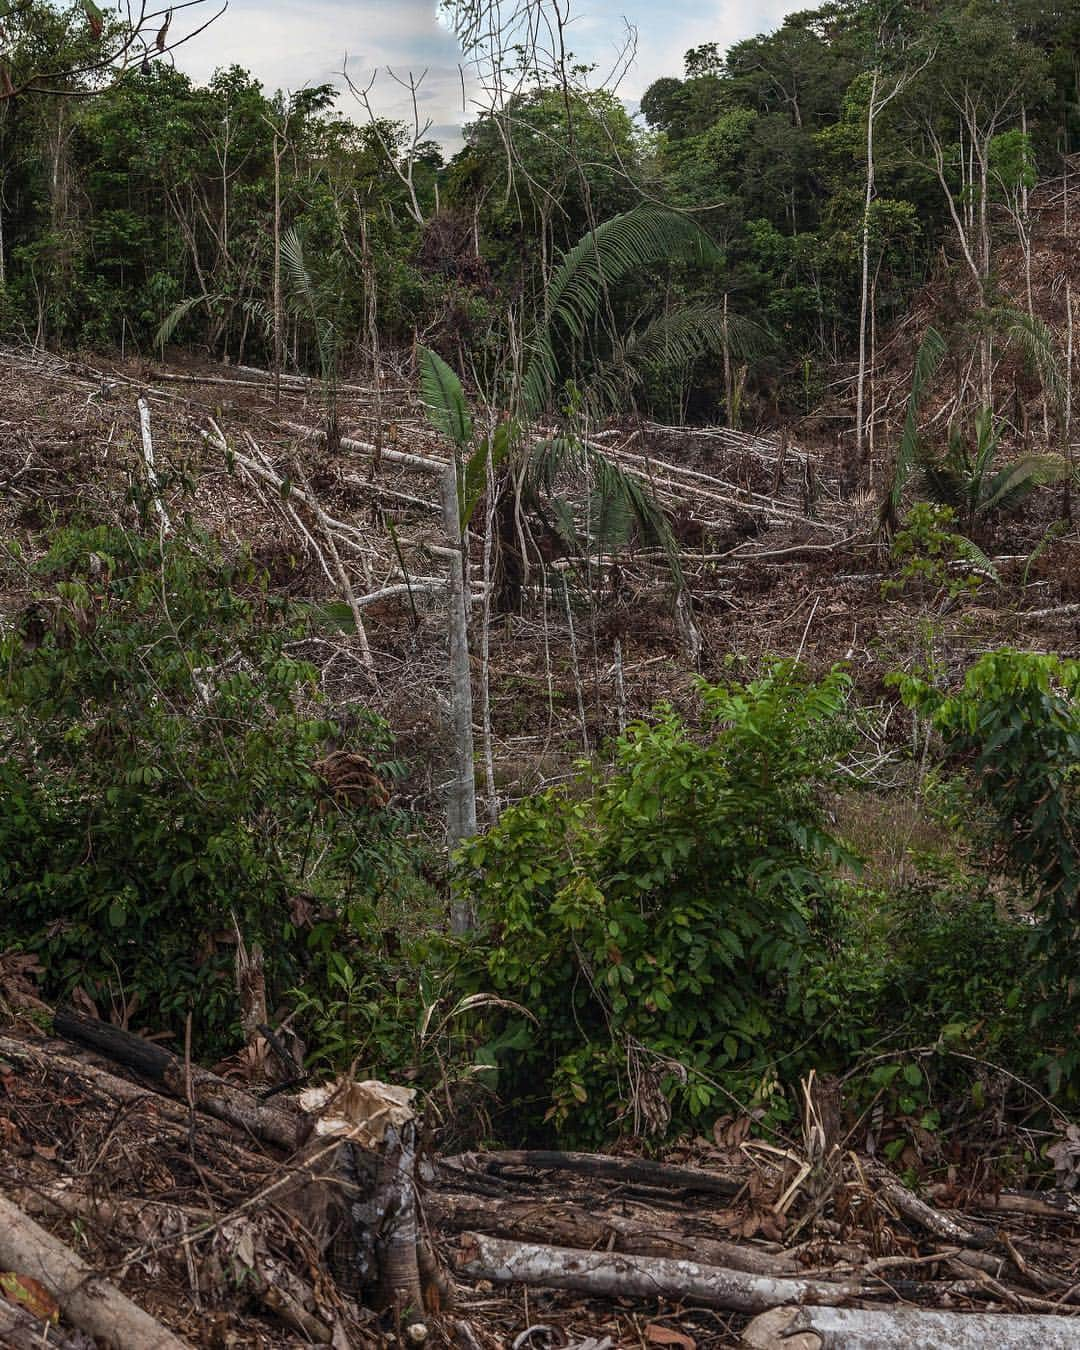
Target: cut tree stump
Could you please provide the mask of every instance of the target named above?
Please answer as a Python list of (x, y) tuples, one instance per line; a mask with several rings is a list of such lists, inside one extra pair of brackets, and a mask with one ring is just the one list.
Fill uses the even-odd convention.
[(304, 1117), (280, 1107), (269, 1106), (210, 1072), (185, 1062), (165, 1048), (122, 1029), (82, 1015), (69, 1008), (61, 1008), (54, 1015), (54, 1028), (58, 1035), (88, 1047), (162, 1086), (181, 1101), (188, 1100), (189, 1078), (191, 1099), (197, 1108), (245, 1131), (252, 1136), (293, 1153), (307, 1137), (309, 1123)]
[(967, 1313), (905, 1307), (872, 1310), (828, 1307), (775, 1308), (756, 1317), (742, 1333), (742, 1343), (752, 1350), (987, 1350), (988, 1345), (997, 1350), (1076, 1350), (1080, 1343), (1080, 1320), (1057, 1316)]
[(5, 1197), (0, 1196), (0, 1267), (34, 1279), (52, 1294), (67, 1320), (107, 1346), (130, 1350), (185, 1350), (186, 1344), (136, 1305), (61, 1242), (48, 1233)]
[(792, 1303), (842, 1304), (880, 1292), (858, 1284), (760, 1276), (685, 1260), (643, 1257), (520, 1243), (471, 1232), (463, 1236), (457, 1264), (463, 1274), (500, 1283), (520, 1283), (533, 1286), (566, 1289), (596, 1297), (686, 1300), (708, 1307), (751, 1313)]

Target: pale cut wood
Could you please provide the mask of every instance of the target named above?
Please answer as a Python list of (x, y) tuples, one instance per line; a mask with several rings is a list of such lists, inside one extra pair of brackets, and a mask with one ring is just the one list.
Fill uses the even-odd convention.
[(186, 1343), (141, 1309), (62, 1243), (47, 1232), (4, 1196), (0, 1195), (0, 1267), (33, 1278), (51, 1292), (68, 1320), (105, 1346), (141, 1350), (184, 1350)]
[(757, 1316), (742, 1333), (742, 1343), (753, 1350), (988, 1350), (1075, 1350), (1080, 1344), (1080, 1320), (1060, 1316), (966, 1313), (906, 1307), (871, 1309), (808, 1306), (777, 1308)]
[(859, 1284), (760, 1276), (686, 1260), (646, 1257), (520, 1243), (471, 1232), (463, 1235), (458, 1264), (464, 1274), (504, 1284), (514, 1283), (571, 1290), (591, 1297), (664, 1298), (733, 1311), (752, 1313), (791, 1303), (839, 1304), (870, 1296), (874, 1290)]

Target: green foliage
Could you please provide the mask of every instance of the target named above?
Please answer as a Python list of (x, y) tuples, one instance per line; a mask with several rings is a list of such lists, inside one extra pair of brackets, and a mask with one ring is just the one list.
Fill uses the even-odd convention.
[[(97, 526), (60, 531), (35, 574), (39, 597), (0, 641), (0, 717), (5, 752), (0, 763), (0, 883), (5, 895), (0, 941), (38, 953), (48, 994), (61, 998), (79, 986), (92, 997), (140, 1008), (156, 1028), (178, 1029), (191, 1010), (198, 1047), (209, 1053), (229, 1046), (237, 1011), (232, 973), (234, 918), (246, 940), (264, 944), (272, 1000), (298, 981), (326, 981), (328, 953), (362, 943), (369, 966), (379, 961), (378, 899), (409, 893), (412, 868), (396, 813), (347, 808), (328, 799), (313, 768), (336, 729), (319, 703), (312, 668), (290, 654), (290, 640), (303, 635), (248, 561), (224, 562), (204, 535), (170, 543)], [(389, 747), (384, 727), (361, 718), (353, 743), (378, 756)]]
[(890, 493), (882, 507), (882, 524), (890, 534), (895, 525), (905, 484), (919, 456), (918, 416), (921, 403), (947, 352), (947, 343), (935, 328), (929, 327), (921, 342), (915, 357), (903, 428), (898, 448)]
[(1074, 1091), (1080, 1078), (1080, 1054), (1076, 1035), (1077, 1011), (1075, 960), (1080, 928), (1080, 665), (1051, 656), (1005, 650), (986, 654), (968, 671), (962, 691), (948, 698), (915, 679), (902, 682), (905, 699), (930, 710), (949, 750), (969, 766), (975, 793), (988, 810), (986, 825), (995, 863), (1022, 884), (1031, 908), (1030, 950), (1034, 960), (1031, 974), (1042, 994), (1034, 1015), (1048, 1041), (1042, 1064), (1053, 1092), (1064, 1082)]
[(951, 507), (916, 501), (903, 526), (891, 543), (891, 556), (902, 565), (898, 577), (882, 583), (882, 594), (901, 592), (913, 586), (944, 593), (950, 597), (976, 592), (985, 580), (998, 581), (997, 573), (989, 559), (968, 539), (951, 528), (955, 521), (955, 513)]
[(456, 375), (436, 352), (421, 346), (418, 350), (421, 394), (427, 416), (435, 430), (452, 443), (460, 453), (471, 443), (473, 432), (472, 421), (460, 381)]
[(598, 1139), (621, 1124), (638, 1129), (663, 1127), (668, 1109), (681, 1125), (716, 1105), (715, 1076), (732, 1085), (760, 1084), (773, 1046), (806, 1029), (801, 1008), (812, 955), (825, 950), (835, 930), (833, 869), (853, 861), (825, 828), (817, 794), (843, 733), (847, 678), (838, 671), (810, 685), (788, 664), (745, 686), (700, 686), (703, 709), (700, 725), (689, 726), (669, 708), (660, 707), (653, 723), (633, 726), (617, 745), (614, 771), (606, 781), (584, 779), (579, 797), (550, 792), (510, 809), (487, 836), (467, 844), (460, 854), (486, 936), (475, 980), (520, 1002), (538, 1018), (539, 1028), (520, 1026), (530, 1045), (505, 1063), (499, 1085), (514, 1100), (532, 1099), (541, 1081), (549, 1094), (549, 1116), (576, 1138)]
[(995, 423), (992, 409), (986, 408), (976, 418), (973, 436), (969, 438), (956, 426), (950, 429), (948, 448), (939, 458), (924, 452), (921, 461), (924, 490), (936, 500), (957, 510), (964, 530), (970, 532), (981, 521), (995, 513), (1015, 510), (1038, 486), (1060, 481), (1069, 474), (1069, 465), (1061, 456), (1049, 454), (1024, 456), (996, 470), (994, 464), (1000, 442), (1001, 429)]

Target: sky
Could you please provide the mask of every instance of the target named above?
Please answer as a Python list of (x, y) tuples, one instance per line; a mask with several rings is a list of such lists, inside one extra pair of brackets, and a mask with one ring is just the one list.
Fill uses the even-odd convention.
[[(458, 45), (438, 13), (437, 0), (231, 0), (225, 14), (177, 53), (177, 64), (197, 79), (206, 79), (217, 67), (238, 64), (253, 72), (269, 90), (332, 82), (339, 85), (346, 56), (353, 81), (364, 86), (377, 71), (370, 97), (378, 115), (411, 119), (411, 98), (387, 72), (403, 77), (426, 70), (419, 96), (422, 119), (431, 121), (430, 135), (452, 150), (460, 144), (459, 126), (475, 114), (477, 93), (468, 79), (463, 83)], [(638, 29), (637, 57), (618, 89), (632, 109), (647, 86), (661, 75), (681, 76), (683, 52), (704, 42), (716, 42), (723, 50), (741, 38), (772, 30), (786, 14), (806, 5), (782, 0), (574, 0), (567, 43), (577, 57), (598, 64), (597, 77), (610, 68), (623, 44), (627, 22)], [(364, 114), (346, 97), (341, 110)]]

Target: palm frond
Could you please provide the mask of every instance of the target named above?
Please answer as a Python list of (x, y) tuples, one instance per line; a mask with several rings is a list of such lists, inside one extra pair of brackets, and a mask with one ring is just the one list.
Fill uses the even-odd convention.
[(958, 534), (953, 536), (953, 545), (956, 553), (959, 557), (972, 564), (996, 584), (1000, 584), (1000, 575), (991, 560), (975, 543), (965, 536)]
[(546, 319), (537, 326), (523, 382), (522, 397), (524, 408), (532, 414), (540, 411), (556, 378), (555, 333), (558, 328), (579, 339), (599, 310), (606, 290), (634, 269), (673, 259), (718, 259), (716, 247), (693, 220), (672, 210), (647, 204), (598, 224), (563, 255), (546, 291)]
[(307, 265), (304, 240), (299, 230), (295, 226), (283, 231), (280, 242), (280, 254), (285, 266), (288, 295), (294, 307), (301, 305), (313, 315), (317, 309), (316, 291), (315, 284)]
[(1025, 456), (1004, 467), (988, 481), (976, 507), (978, 515), (985, 515), (997, 510), (1012, 509), (1033, 492), (1037, 487), (1063, 481), (1070, 473), (1068, 462), (1063, 457), (1054, 454)]
[(264, 336), (268, 337), (272, 333), (274, 316), (272, 309), (261, 301), (250, 299), (243, 302), (242, 307), (245, 313), (255, 320), (263, 331)]
[(461, 383), (456, 374), (440, 356), (428, 347), (418, 347), (421, 394), (427, 417), (433, 428), (460, 450), (464, 450), (472, 441), (472, 422)]
[(470, 456), (465, 467), (459, 495), (462, 531), (466, 528), (487, 485), (488, 466), (494, 471), (505, 461), (516, 438), (516, 428), (511, 422), (502, 422), (495, 429), (492, 435), (481, 442)]
[(618, 466), (599, 450), (580, 437), (564, 435), (550, 438), (533, 446), (528, 467), (528, 481), (533, 490), (549, 498), (560, 519), (562, 533), (568, 533), (568, 522), (574, 519), (569, 503), (555, 491), (559, 477), (576, 471), (588, 480), (590, 512), (584, 526), (587, 540), (602, 552), (613, 553), (626, 545), (635, 531), (645, 544), (662, 548), (678, 588), (682, 590), (683, 578), (677, 545), (667, 516), (642, 480)]
[(223, 299), (222, 295), (208, 293), (204, 293), (178, 302), (165, 317), (155, 333), (154, 344), (161, 349), (169, 342), (183, 319), (201, 304), (210, 305)]
[(722, 351), (726, 345), (734, 361), (752, 361), (760, 358), (771, 346), (771, 336), (767, 329), (754, 321), (729, 311), (725, 314), (723, 307), (710, 302), (697, 302), (679, 306), (657, 317), (631, 336), (625, 346), (627, 360), (639, 368), (669, 368), (685, 365), (708, 352)]
[(1067, 382), (1058, 353), (1053, 333), (1042, 319), (1010, 306), (1000, 305), (987, 311), (987, 318), (991, 326), (1001, 333), (1009, 343), (1018, 347), (1038, 374), (1043, 389), (1057, 415), (1061, 415), (1066, 404)]
[(956, 509), (964, 508), (966, 494), (965, 488), (966, 479), (957, 469), (955, 465), (946, 460), (936, 460), (926, 459), (921, 462), (919, 485), (923, 494), (929, 501)]
[(931, 326), (927, 331), (916, 353), (904, 424), (897, 452), (891, 489), (881, 509), (881, 525), (884, 530), (895, 524), (904, 487), (912, 469), (919, 459), (920, 445), (918, 427), (918, 416), (921, 403), (945, 356), (947, 349), (946, 341), (937, 329)]
[[(334, 278), (319, 275), (309, 263), (304, 237), (296, 227), (291, 227), (282, 234), (280, 248), (285, 268), (287, 306), (294, 315), (308, 320), (315, 337), (324, 382), (328, 387), (336, 383), (338, 351), (340, 336), (335, 310), (340, 302), (340, 289)], [(321, 271), (328, 265), (324, 259)]]

